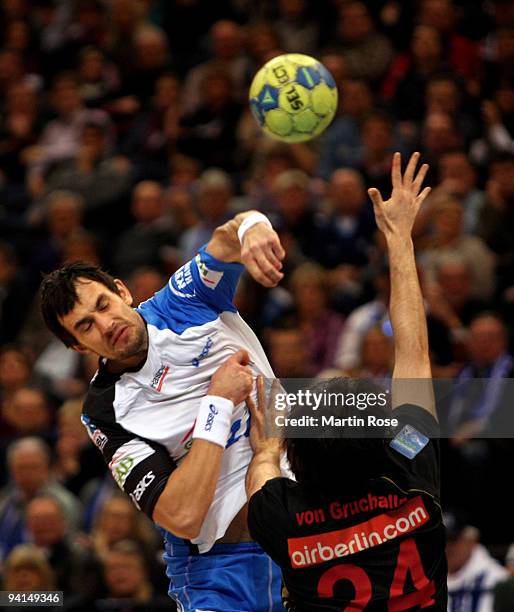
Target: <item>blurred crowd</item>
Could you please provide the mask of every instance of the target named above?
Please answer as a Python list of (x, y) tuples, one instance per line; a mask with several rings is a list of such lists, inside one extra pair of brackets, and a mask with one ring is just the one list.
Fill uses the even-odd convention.
[[(443, 502), (460, 528), (449, 529), (450, 593), (465, 606), (470, 592), (482, 589), (492, 603), (494, 585), (500, 582), (497, 611), (514, 610), (514, 550), (514, 523), (507, 504), (514, 458), (514, 440), (479, 438), (492, 423), (508, 423), (512, 404), (501, 381), (513, 376), (514, 268), (514, 4), (507, 0), (418, 0), (413, 2), (328, 0), (2, 0), (0, 16), (0, 552), (4, 589), (60, 588), (71, 610), (111, 609), (116, 598), (129, 598), (137, 609), (169, 609), (159, 538), (151, 525), (117, 490), (80, 422), (81, 399), (96, 368), (96, 358), (67, 350), (43, 327), (36, 292), (42, 276), (64, 263), (79, 260), (99, 264), (127, 283), (137, 304), (151, 296), (209, 237), (214, 228), (242, 210), (257, 209), (269, 215), (286, 249), (285, 278), (278, 288), (266, 290), (244, 275), (236, 299), (240, 312), (261, 338), (278, 377), (350, 376), (390, 377), (393, 355), (387, 307), (389, 288), (385, 245), (377, 231), (366, 189), (373, 185), (389, 196), (392, 153), (419, 151), (431, 167), (427, 180), (433, 189), (417, 220), (414, 237), (426, 307), (434, 377), (459, 381), (486, 379), (479, 395), (470, 399), (452, 395), (439, 412), (452, 437), (443, 443)], [(327, 65), (339, 87), (339, 107), (332, 125), (314, 142), (290, 145), (264, 138), (245, 103), (249, 85), (257, 69), (273, 56), (290, 52), (310, 53)]]

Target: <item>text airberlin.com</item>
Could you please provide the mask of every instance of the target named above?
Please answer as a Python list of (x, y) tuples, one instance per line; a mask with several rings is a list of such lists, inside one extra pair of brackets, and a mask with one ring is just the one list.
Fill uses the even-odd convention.
[[(276, 411), (285, 411), (297, 407), (309, 408), (315, 413), (321, 406), (325, 408), (333, 406), (345, 406), (355, 408), (360, 411), (364, 411), (369, 407), (385, 407), (388, 401), (387, 392), (371, 393), (342, 393), (314, 392), (308, 389), (298, 391), (294, 393), (276, 393), (274, 400), (274, 407)], [(393, 418), (381, 418), (374, 415), (352, 416), (340, 418), (330, 414), (312, 415), (305, 414), (293, 418), (285, 414), (275, 414), (274, 420), (276, 427), (381, 427), (398, 426), (398, 420)]]

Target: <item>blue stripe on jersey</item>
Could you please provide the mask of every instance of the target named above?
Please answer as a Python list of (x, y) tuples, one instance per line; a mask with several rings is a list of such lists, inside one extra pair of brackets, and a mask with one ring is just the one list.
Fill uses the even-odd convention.
[(237, 312), (233, 300), (239, 278), (244, 268), (242, 264), (221, 262), (205, 251), (204, 245), (196, 257), (183, 266), (170, 278), (169, 283), (151, 298), (140, 305), (137, 310), (148, 323), (160, 329), (169, 329), (180, 335), (189, 328), (202, 325), (215, 319), (224, 311)]

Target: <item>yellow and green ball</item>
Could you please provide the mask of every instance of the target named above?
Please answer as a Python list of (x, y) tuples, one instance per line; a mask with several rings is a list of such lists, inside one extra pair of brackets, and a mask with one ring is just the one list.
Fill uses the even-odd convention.
[(252, 82), (249, 93), (250, 107), (256, 120), (265, 133), (276, 139), (287, 142), (300, 142), (309, 140), (321, 134), (333, 119), (337, 108), (338, 94), (335, 82), (329, 71), (319, 62), (310, 56), (299, 54), (286, 54), (274, 58), (266, 63), (257, 73)]

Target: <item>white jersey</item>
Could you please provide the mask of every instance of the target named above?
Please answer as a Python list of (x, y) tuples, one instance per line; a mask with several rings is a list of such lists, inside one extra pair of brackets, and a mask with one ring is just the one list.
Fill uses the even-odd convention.
[[(136, 506), (151, 517), (156, 502), (173, 470), (186, 456), (191, 446), (193, 429), (201, 400), (207, 393), (212, 375), (227, 358), (242, 347), (248, 351), (253, 372), (271, 378), (273, 373), (257, 337), (236, 311), (232, 300), (242, 268), (241, 264), (219, 262), (202, 248), (195, 259), (187, 263), (172, 276), (168, 284), (150, 299), (140, 305), (137, 310), (146, 322), (149, 342), (147, 358), (141, 367), (118, 374), (108, 373), (103, 362), (91, 383), (84, 407), (82, 419), (92, 440), (101, 451), (118, 485), (129, 494)], [(223, 456), (220, 475), (213, 500), (198, 537), (192, 541), (200, 553), (208, 551), (217, 539), (223, 536), (230, 523), (246, 502), (245, 477), (252, 453), (249, 443), (249, 413), (244, 403), (235, 407), (229, 436)]]

